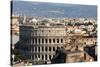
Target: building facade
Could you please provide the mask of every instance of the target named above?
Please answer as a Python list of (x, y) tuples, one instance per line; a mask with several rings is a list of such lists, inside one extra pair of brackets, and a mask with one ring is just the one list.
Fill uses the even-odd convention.
[[(74, 55), (77, 54), (77, 51), (76, 52), (75, 54), (69, 54), (74, 51), (77, 50), (79, 50), (78, 56), (82, 56), (83, 58), (84, 51), (84, 47), (87, 45), (91, 46), (92, 45), (97, 45), (97, 35), (93, 36), (90, 35), (89, 31), (86, 30), (85, 34), (84, 32), (83, 34), (84, 29), (83, 31), (79, 26), (75, 25), (77, 26), (66, 25), (61, 23), (55, 23), (55, 22), (53, 23), (45, 21), (45, 22), (40, 21), (35, 19), (33, 20), (33, 19), (29, 21), (31, 22), (20, 24), (20, 31), (19, 29), (20, 35), (19, 33), (20, 37), (19, 39), (20, 43), (20, 49), (19, 49), (21, 54), (19, 54), (24, 56), (22, 57), (25, 57), (27, 61), (29, 61), (33, 63), (33, 64), (37, 64), (50, 63), (51, 60), (55, 57), (55, 53), (58, 47), (59, 48), (64, 47), (65, 50), (71, 52), (67, 55), (68, 59), (68, 62), (70, 62), (70, 60), (69, 58), (71, 58), (73, 56), (78, 57)], [(72, 62), (74, 62), (74, 60), (71, 61)]]
[(55, 51), (57, 48), (57, 47), (61, 47), (65, 44), (65, 40), (64, 38), (66, 34), (65, 33), (65, 28), (61, 27), (48, 27), (42, 28), (44, 27), (39, 27), (37, 28), (36, 26), (36, 28), (33, 26), (32, 25), (28, 26), (27, 25), (25, 26), (26, 25), (22, 26), (24, 25), (20, 26), (20, 39), (21, 45), (23, 45), (26, 49), (23, 53), (23, 55), (27, 57), (27, 58), (33, 60), (31, 61), (35, 61), (34, 62), (39, 60), (43, 62), (47, 62), (49, 61), (54, 57)]
[(12, 34), (16, 34), (19, 33), (19, 16), (17, 16), (13, 15), (12, 17), (11, 15), (11, 30)]

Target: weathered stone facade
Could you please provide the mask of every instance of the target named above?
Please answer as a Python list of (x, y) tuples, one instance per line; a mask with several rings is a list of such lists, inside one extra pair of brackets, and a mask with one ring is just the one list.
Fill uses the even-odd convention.
[(44, 62), (46, 61), (50, 61), (53, 57), (55, 53), (55, 51), (57, 48), (58, 47), (62, 47), (65, 43), (65, 39), (64, 38), (66, 33), (65, 32), (65, 28), (61, 27), (55, 28), (51, 27), (43, 28), (35, 28), (32, 26), (20, 26), (20, 39), (21, 45), (26, 45), (24, 46), (28, 49), (22, 54), (25, 54), (27, 58), (33, 61), (39, 61), (36, 59), (38, 59)]

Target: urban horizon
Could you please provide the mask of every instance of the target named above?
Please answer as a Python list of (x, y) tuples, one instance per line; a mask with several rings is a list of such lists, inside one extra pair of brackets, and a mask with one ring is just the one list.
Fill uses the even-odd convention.
[(11, 20), (11, 41), (12, 39), (11, 46), (11, 65), (14, 66), (29, 66), (45, 64), (52, 64), (69, 63), (88, 62), (98, 61), (97, 60), (98, 55), (97, 52), (97, 29), (97, 6), (91, 5), (84, 5), (68, 4), (58, 3), (40, 2), (22, 1), (18, 1), (14, 0), (16, 1), (11, 1), (11, 13), (12, 11)]

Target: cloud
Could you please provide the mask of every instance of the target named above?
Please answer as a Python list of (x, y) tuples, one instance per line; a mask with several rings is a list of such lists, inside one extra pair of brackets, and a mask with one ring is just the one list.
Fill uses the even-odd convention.
[(65, 12), (61, 11), (51, 10), (53, 11), (49, 11), (47, 12), (53, 13), (64, 14), (64, 13)]

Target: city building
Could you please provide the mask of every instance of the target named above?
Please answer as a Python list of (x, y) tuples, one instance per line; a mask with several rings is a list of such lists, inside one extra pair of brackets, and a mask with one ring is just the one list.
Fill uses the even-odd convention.
[(11, 17), (11, 33), (14, 34), (19, 34), (19, 16), (13, 15)]
[(64, 36), (65, 38), (65, 28), (62, 26), (57, 27), (49, 26), (51, 27), (47, 26), (43, 27), (43, 26), (26, 25), (21, 25), (20, 28), (20, 45), (23, 45), (24, 53), (23, 50), (21, 54), (23, 54), (26, 58), (35, 62), (37, 62), (39, 60), (43, 62), (49, 62), (53, 57), (55, 53), (55, 50), (58, 48), (56, 47), (61, 47), (65, 44), (64, 40), (65, 42)]
[[(34, 64), (43, 64), (52, 63), (52, 62), (56, 63), (56, 62), (57, 61), (57, 63), (67, 62), (76, 62), (87, 61), (94, 60), (94, 58), (93, 58), (87, 53), (85, 53), (86, 55), (84, 59), (84, 47), (88, 45), (93, 46), (93, 45), (97, 45), (97, 35), (91, 35), (89, 34), (91, 31), (86, 30), (84, 31), (82, 26), (80, 28), (80, 24), (85, 26), (85, 22), (84, 24), (82, 24), (83, 20), (79, 22), (78, 21), (80, 20), (78, 19), (77, 18), (75, 22), (75, 19), (70, 19), (72, 18), (68, 19), (67, 17), (68, 24), (66, 26), (66, 21), (64, 24), (63, 20), (58, 21), (58, 19), (51, 19), (47, 18), (43, 20), (35, 18), (35, 17), (30, 19), (29, 18), (27, 22), (26, 19), (27, 19), (25, 16), (24, 21), (20, 21), (24, 24), (20, 24), (19, 29), (20, 34), (19, 35), (19, 43), (18, 47), (19, 47), (18, 49), (20, 54), (24, 59), (25, 60), (28, 62), (30, 62)], [(59, 48), (61, 49), (63, 46), (64, 50), (65, 48), (64, 55), (66, 57), (62, 57), (61, 59), (54, 59), (56, 55), (56, 51), (58, 47)], [(88, 29), (86, 26), (85, 29)], [(76, 24), (75, 26), (74, 21)], [(56, 60), (60, 60), (61, 61), (58, 61)], [(68, 21), (72, 20), (71, 21), (71, 22)], [(77, 20), (78, 23), (76, 23)], [(94, 32), (92, 30), (93, 34)], [(61, 56), (60, 54), (59, 58)], [(67, 59), (65, 60), (64, 58), (65, 58)], [(71, 23), (72, 25), (69, 24)], [(95, 29), (94, 30), (95, 32)], [(59, 51), (58, 52), (59, 54)], [(52, 61), (53, 60), (55, 61)]]

